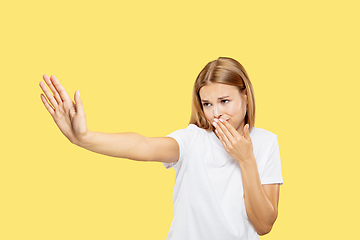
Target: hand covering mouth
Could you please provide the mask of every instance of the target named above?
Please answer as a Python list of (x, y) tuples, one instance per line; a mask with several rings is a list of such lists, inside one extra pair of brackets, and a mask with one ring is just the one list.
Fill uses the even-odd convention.
[[(229, 121), (230, 119), (229, 118), (225, 119), (220, 117), (221, 118), (214, 118), (214, 119), (218, 119), (218, 120), (222, 119), (224, 121)], [(213, 120), (213, 121), (214, 121), (215, 120)]]

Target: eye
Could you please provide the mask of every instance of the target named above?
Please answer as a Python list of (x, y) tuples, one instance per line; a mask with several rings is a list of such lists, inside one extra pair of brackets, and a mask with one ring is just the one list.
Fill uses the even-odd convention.
[(203, 103), (203, 106), (206, 107), (210, 106), (210, 103)]
[(230, 101), (228, 100), (224, 100), (226, 99), (220, 101), (223, 103), (226, 103)]

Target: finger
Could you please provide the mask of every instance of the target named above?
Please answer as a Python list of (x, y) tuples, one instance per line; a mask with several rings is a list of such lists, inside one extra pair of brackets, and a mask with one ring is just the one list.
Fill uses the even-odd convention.
[(43, 103), (46, 108), (51, 115), (53, 116), (54, 112), (54, 110), (48, 102), (44, 95), (42, 93), (41, 96), (40, 96)]
[(222, 122), (229, 132), (234, 138), (237, 138), (241, 136), (232, 125), (228, 122), (221, 119), (220, 118), (220, 122)]
[(223, 144), (225, 148), (229, 147), (231, 144), (228, 138), (219, 125), (220, 125), (219, 121), (218, 123), (215, 123), (215, 128), (219, 137), (219, 138)]
[(229, 141), (230, 142), (235, 144), (236, 140), (235, 138), (226, 127), (224, 124), (224, 122), (218, 121), (219, 128), (221, 128), (221, 129)]
[(76, 105), (75, 104), (76, 110), (76, 112), (82, 114), (84, 113), (84, 110), (82, 101), (80, 97), (80, 93), (79, 90), (75, 92), (75, 96), (74, 97)]
[(51, 81), (58, 93), (59, 93), (62, 100), (62, 101), (66, 102), (64, 101), (71, 101), (72, 103), (72, 101), (69, 96), (68, 94), (57, 78), (56, 78), (53, 74), (50, 78)]
[(247, 140), (251, 141), (251, 139), (249, 131), (249, 124), (246, 124), (244, 128), (244, 132), (243, 130), (244, 134), (244, 136)]
[(219, 131), (216, 129), (214, 130), (217, 137), (218, 137), (225, 149), (227, 148), (227, 146), (223, 138), (222, 137), (221, 135), (220, 137)]
[(47, 98), (55, 109), (58, 107), (58, 103), (57, 102), (54, 98), (53, 96), (47, 88), (43, 82), (40, 82), (39, 84), (42, 90), (45, 94)]
[(52, 92), (56, 101), (58, 102), (58, 104), (62, 102), (61, 98), (57, 90), (56, 90), (49, 77), (45, 74), (44, 76), (43, 74), (43, 78), (45, 82), (48, 86)]

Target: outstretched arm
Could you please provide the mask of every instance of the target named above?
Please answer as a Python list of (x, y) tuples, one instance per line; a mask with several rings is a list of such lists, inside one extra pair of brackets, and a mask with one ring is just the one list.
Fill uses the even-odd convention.
[[(110, 156), (142, 161), (177, 162), (179, 155), (179, 148), (177, 142), (172, 138), (167, 137), (153, 138), (148, 138), (136, 133), (105, 133), (89, 131), (86, 124), (86, 118), (79, 91), (76, 91), (74, 98), (76, 102), (73, 102), (66, 91), (55, 76), (48, 77), (47, 75), (43, 75), (46, 86), (43, 81), (39, 84), (44, 94), (41, 94), (41, 99), (44, 105), (63, 134), (74, 144), (94, 152)], [(50, 88), (51, 92), (47, 89), (46, 85)]]
[(148, 138), (136, 133), (105, 133), (88, 131), (88, 133), (81, 141), (79, 145), (80, 146), (91, 151), (110, 156), (130, 159), (140, 161), (154, 161), (170, 163), (178, 161), (179, 155), (179, 148), (177, 143), (173, 138), (167, 137)]

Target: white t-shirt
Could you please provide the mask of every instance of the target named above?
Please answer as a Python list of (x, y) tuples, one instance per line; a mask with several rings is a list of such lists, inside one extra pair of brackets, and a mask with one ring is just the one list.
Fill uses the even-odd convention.
[[(191, 123), (187, 128), (178, 130), (168, 135), (178, 141), (180, 152), (179, 160), (175, 163), (163, 163), (167, 169), (173, 167), (176, 172), (173, 196), (173, 213), (174, 217), (166, 240), (251, 240), (260, 238), (248, 218), (245, 207), (241, 173), (239, 163), (228, 154), (220, 141), (213, 132), (202, 129)], [(260, 178), (262, 184), (283, 183), (277, 135), (263, 129), (253, 127), (250, 133), (253, 145), (253, 150), (256, 160)]]

